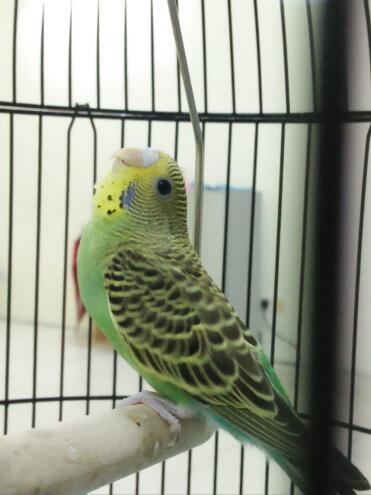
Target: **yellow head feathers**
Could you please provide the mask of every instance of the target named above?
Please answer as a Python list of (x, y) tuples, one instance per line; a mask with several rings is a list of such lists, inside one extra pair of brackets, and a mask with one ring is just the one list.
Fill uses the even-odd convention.
[(168, 163), (172, 159), (164, 153), (148, 148), (142, 150), (134, 148), (123, 148), (112, 155), (112, 158), (116, 158), (111, 171), (105, 176), (103, 180), (97, 183), (94, 188), (93, 209), (93, 213), (101, 217), (106, 217), (113, 218), (125, 212), (130, 206), (135, 194), (133, 189), (137, 183), (146, 179), (167, 174)]
[(150, 148), (141, 149), (131, 148), (123, 148), (114, 154), (115, 161), (111, 171), (94, 187), (93, 210), (93, 218), (101, 218), (110, 224), (131, 219), (131, 223), (168, 230), (173, 233), (179, 230), (186, 232), (186, 197), (182, 174), (176, 162), (168, 155), (160, 151)]

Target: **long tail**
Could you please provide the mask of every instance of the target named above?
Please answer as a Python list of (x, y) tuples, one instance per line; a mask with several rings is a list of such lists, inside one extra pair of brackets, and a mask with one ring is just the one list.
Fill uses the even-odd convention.
[(370, 483), (357, 467), (352, 464), (342, 453), (334, 449), (334, 479), (337, 480), (336, 488), (341, 495), (346, 495), (353, 494), (355, 489), (361, 491), (370, 489)]
[[(356, 495), (355, 490), (362, 491), (370, 489), (370, 483), (357, 467), (352, 464), (342, 453), (335, 449), (334, 448), (333, 461), (333, 470), (332, 477), (335, 481), (335, 486), (336, 492), (340, 495)], [(272, 457), (277, 461), (296, 485), (305, 493), (309, 493), (310, 487), (306, 479), (306, 472), (301, 465), (295, 464), (285, 459), (280, 459), (272, 453)]]

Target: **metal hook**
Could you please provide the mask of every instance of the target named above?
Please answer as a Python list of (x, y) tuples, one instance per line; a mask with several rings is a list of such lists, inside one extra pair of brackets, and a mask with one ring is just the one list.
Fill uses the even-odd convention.
[(194, 246), (197, 253), (200, 253), (201, 228), (202, 218), (203, 175), (204, 167), (204, 161), (203, 138), (196, 106), (186, 56), (183, 41), (179, 20), (176, 0), (168, 0), (168, 5), (174, 36), (179, 64), (186, 95), (188, 103), (190, 116), (195, 140), (196, 152), (195, 177), (195, 186), (196, 194), (194, 236)]

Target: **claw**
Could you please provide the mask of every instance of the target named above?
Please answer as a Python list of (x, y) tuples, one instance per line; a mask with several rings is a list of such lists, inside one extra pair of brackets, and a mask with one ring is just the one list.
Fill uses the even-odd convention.
[(122, 400), (117, 407), (122, 407), (130, 405), (145, 404), (156, 412), (169, 426), (171, 431), (175, 436), (175, 442), (179, 439), (181, 432), (181, 419), (185, 419), (193, 417), (193, 413), (188, 409), (178, 405), (166, 399), (162, 398), (153, 392), (144, 391)]

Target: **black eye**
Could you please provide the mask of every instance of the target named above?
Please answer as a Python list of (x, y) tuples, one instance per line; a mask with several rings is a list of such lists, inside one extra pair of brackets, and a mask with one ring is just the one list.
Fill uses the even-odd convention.
[(172, 189), (171, 183), (168, 180), (164, 179), (160, 179), (157, 184), (157, 189), (160, 195), (165, 196), (169, 195)]

